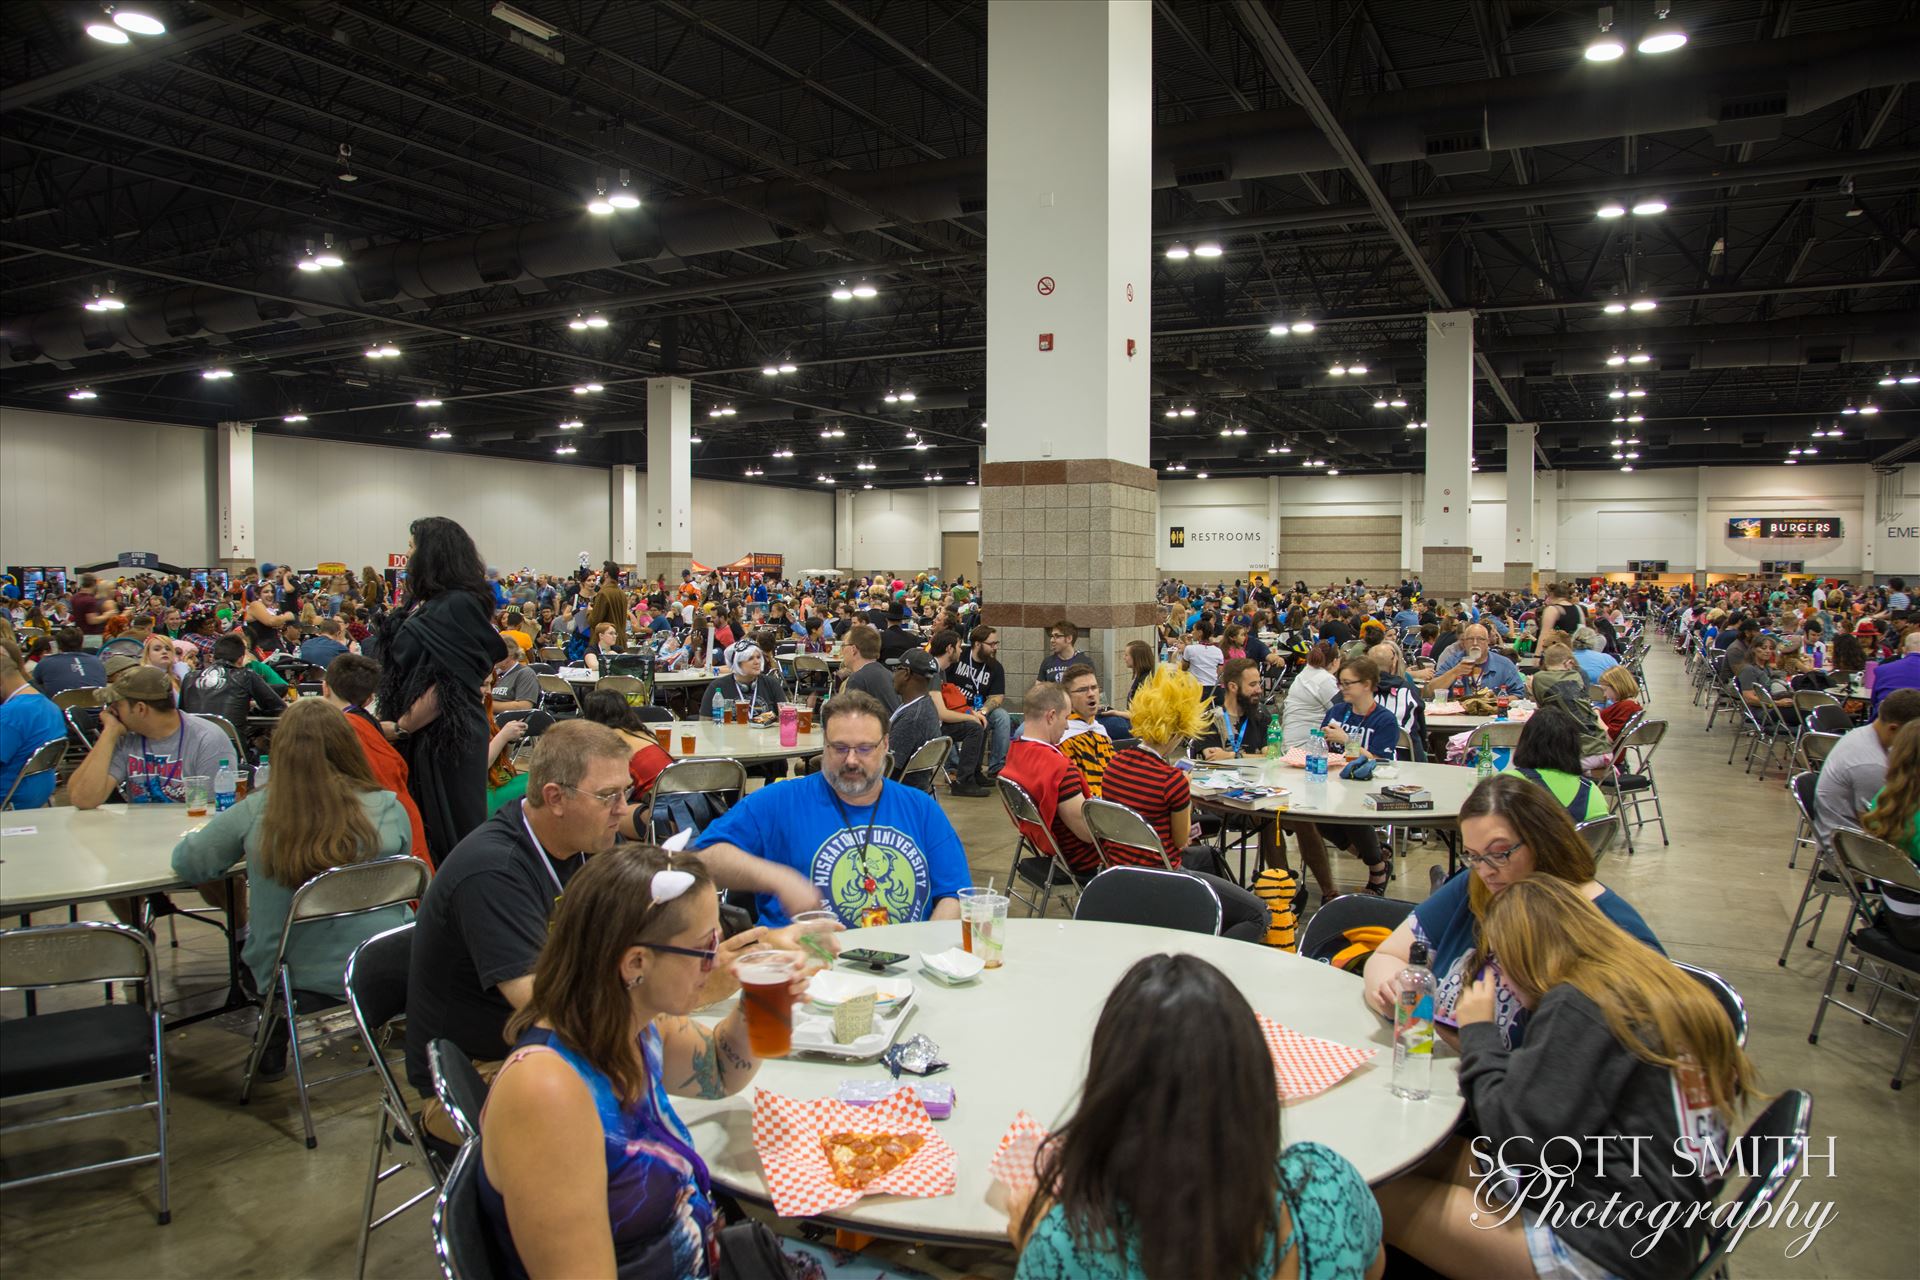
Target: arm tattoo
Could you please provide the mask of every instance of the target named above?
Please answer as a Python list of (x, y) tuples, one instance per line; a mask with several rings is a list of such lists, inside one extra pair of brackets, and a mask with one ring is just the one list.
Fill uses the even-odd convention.
[(709, 1100), (723, 1098), (728, 1094), (717, 1058), (716, 1039), (712, 1030), (689, 1020), (683, 1020), (684, 1028), (695, 1037), (698, 1042), (690, 1054), (691, 1075), (679, 1085), (682, 1090), (693, 1090), (698, 1098)]

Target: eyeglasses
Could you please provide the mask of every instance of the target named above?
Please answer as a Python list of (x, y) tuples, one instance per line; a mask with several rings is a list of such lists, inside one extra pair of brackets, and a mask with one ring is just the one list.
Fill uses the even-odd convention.
[(854, 745), (829, 742), (825, 744), (827, 751), (842, 756), (848, 756), (863, 760), (884, 749), (886, 743), (882, 743)]
[(1071, 640), (1073, 637), (1058, 633), (1050, 633), (1050, 639), (1057, 640)]
[(660, 952), (698, 958), (702, 961), (700, 971), (704, 974), (712, 971), (717, 963), (718, 945), (720, 938), (720, 930), (716, 928), (709, 932), (705, 948), (688, 948), (640, 942), (635, 945)]
[(609, 809), (616, 807), (626, 801), (628, 790), (625, 786), (605, 792), (586, 791), (581, 788), (565, 784), (559, 784), (564, 789), (592, 800)]
[(1525, 847), (1525, 842), (1520, 842), (1503, 849), (1489, 849), (1483, 852), (1478, 852), (1468, 849), (1463, 851), (1462, 860), (1470, 867), (1477, 867), (1483, 864), (1496, 868), (1503, 867), (1508, 863), (1513, 853)]

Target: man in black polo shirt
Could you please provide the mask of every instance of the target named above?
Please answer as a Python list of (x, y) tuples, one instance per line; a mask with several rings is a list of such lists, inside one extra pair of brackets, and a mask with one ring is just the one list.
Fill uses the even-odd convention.
[(1011, 720), (1005, 708), (1006, 680), (1003, 667), (997, 660), (998, 636), (995, 627), (983, 624), (973, 628), (969, 635), (969, 643), (944, 678), (963, 690), (972, 709), (985, 713), (988, 740), (983, 772), (988, 780), (997, 776), (1006, 760), (1011, 737)]
[(880, 657), (883, 662), (890, 662), (897, 659), (908, 650), (923, 646), (923, 638), (906, 628), (907, 613), (903, 604), (896, 600), (890, 609), (888, 625), (881, 636), (881, 650)]

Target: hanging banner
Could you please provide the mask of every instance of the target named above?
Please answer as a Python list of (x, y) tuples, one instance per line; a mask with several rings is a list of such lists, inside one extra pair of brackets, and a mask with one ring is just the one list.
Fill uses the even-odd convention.
[(1736, 539), (1839, 539), (1843, 537), (1841, 520), (1835, 517), (1788, 518), (1736, 517), (1728, 520), (1728, 537)]

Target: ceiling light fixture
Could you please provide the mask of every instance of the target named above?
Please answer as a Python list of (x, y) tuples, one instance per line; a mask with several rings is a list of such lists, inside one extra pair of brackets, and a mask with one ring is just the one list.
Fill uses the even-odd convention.
[(824, 473), (817, 476), (817, 482), (824, 484), (831, 485), (835, 483), (835, 478)]
[(1616, 299), (1608, 302), (1603, 307), (1603, 311), (1607, 314), (1622, 314), (1628, 309), (1625, 303)]
[(364, 351), (365, 357), (371, 359), (385, 359), (398, 357), (401, 353), (399, 348), (389, 343), (376, 342)]
[(1647, 312), (1655, 309), (1657, 305), (1656, 301), (1651, 298), (1642, 297), (1631, 301), (1628, 305), (1629, 310), (1635, 312)]
[(81, 387), (71, 390), (68, 394), (68, 399), (76, 401), (83, 401), (97, 399), (97, 393), (87, 387)]
[(91, 37), (100, 42), (115, 45), (127, 45), (131, 39), (125, 31), (109, 22), (95, 22), (87, 25), (84, 30)]
[(837, 425), (830, 425), (822, 428), (819, 434), (821, 439), (833, 439), (844, 438), (845, 434), (844, 429)]
[(342, 268), (345, 264), (344, 258), (335, 248), (332, 237), (330, 233), (324, 235), (322, 249), (317, 253), (309, 252), (312, 259), (320, 268), (331, 269)]
[(1173, 261), (1183, 261), (1191, 257), (1191, 251), (1184, 243), (1176, 241), (1166, 249), (1164, 255), (1166, 259)]
[(572, 388), (572, 393), (576, 395), (584, 395), (600, 393), (604, 391), (604, 385), (596, 382), (577, 385)]
[(751, 477), (760, 476), (764, 474), (763, 469), (753, 466), (749, 466), (744, 469), (744, 475)]
[(641, 207), (641, 198), (631, 190), (629, 170), (621, 169), (619, 173), (619, 186), (607, 195), (607, 202), (616, 209), (629, 210)]
[(690, 432), (688, 439), (690, 444), (699, 444), (704, 442), (702, 437), (696, 432)]
[(1797, 465), (1797, 458), (1789, 457), (1783, 460), (1785, 465)]
[(1631, 424), (1636, 424), (1644, 421), (1644, 415), (1636, 413), (1627, 416), (1626, 421)]
[(1637, 216), (1650, 216), (1666, 212), (1669, 206), (1663, 197), (1656, 196), (1638, 199), (1632, 207), (1632, 212)]
[(336, 180), (345, 183), (352, 183), (358, 181), (358, 176), (351, 170), (352, 149), (351, 145), (343, 142), (337, 146), (336, 156), (341, 168), (336, 175)]
[(554, 449), (555, 455), (568, 456), (573, 455), (577, 453), (577, 447), (570, 443), (563, 443)]
[(1390, 407), (1398, 409), (1407, 407), (1408, 402), (1403, 396), (1396, 392), (1388, 401)]
[(1195, 473), (1195, 478), (1199, 480), (1204, 480), (1209, 478), (1209, 472), (1205, 471), (1202, 471)]
[(415, 405), (418, 408), (434, 408), (441, 407), (443, 403), (441, 399), (433, 397), (428, 397), (422, 399), (416, 400)]
[(1348, 364), (1346, 371), (1349, 375), (1356, 376), (1366, 375), (1369, 371), (1369, 366), (1363, 361)]
[(841, 281), (831, 292), (830, 297), (837, 301), (851, 301), (854, 296), (852, 290), (845, 281)]
[(1184, 472), (1188, 469), (1186, 465), (1183, 461), (1172, 460), (1165, 465), (1165, 470), (1169, 472)]
[(1328, 476), (1336, 476), (1340, 474), (1340, 470), (1337, 468), (1329, 468), (1326, 473)]
[(429, 433), (429, 440), (444, 440), (452, 438), (453, 433), (445, 428), (439, 428)]
[(1679, 49), (1687, 43), (1688, 37), (1685, 31), (1669, 19), (1670, 5), (1662, 3), (1656, 9), (1657, 21), (1645, 31), (1636, 47), (1641, 54), (1659, 54)]
[(595, 216), (606, 216), (614, 213), (616, 207), (608, 197), (604, 181), (597, 181), (594, 196), (587, 202), (586, 207), (589, 213)]
[(1212, 241), (1207, 241), (1196, 245), (1193, 250), (1194, 256), (1208, 259), (1217, 258), (1223, 255), (1223, 248), (1219, 243)]
[(560, 430), (576, 430), (583, 429), (584, 423), (582, 420), (575, 418), (560, 421), (557, 425)]
[(1627, 358), (1627, 362), (1631, 364), (1640, 365), (1646, 364), (1651, 362), (1652, 357), (1643, 350), (1637, 350)]
[(1899, 385), (1911, 385), (1920, 384), (1920, 373), (1916, 373), (1913, 367), (1909, 366), (1908, 370), (1899, 376), (1897, 380)]
[(938, 483), (944, 480), (943, 474), (939, 472), (930, 472), (925, 474), (925, 480), (929, 483)]
[(1860, 411), (1850, 399), (1845, 406), (1839, 411), (1844, 415), (1854, 415)]
[(1292, 446), (1284, 443), (1276, 447), (1279, 454), (1290, 454), (1292, 451)]
[(1626, 394), (1625, 390), (1617, 386), (1615, 386), (1608, 391), (1608, 399), (1617, 400), (1625, 398)]
[(930, 450), (930, 444), (924, 440), (916, 440), (911, 447), (916, 451), (923, 452)]
[(1179, 410), (1175, 407), (1169, 407), (1164, 412), (1164, 417), (1168, 419), (1176, 419), (1179, 415)]
[(856, 464), (856, 469), (862, 471), (872, 471), (877, 469), (877, 465), (869, 459), (863, 459)]
[(1626, 47), (1622, 40), (1611, 33), (1612, 21), (1612, 5), (1601, 6), (1598, 22), (1598, 34), (1584, 49), (1584, 59), (1593, 62), (1607, 62), (1619, 59), (1626, 53)]
[(1628, 398), (1636, 399), (1645, 397), (1648, 392), (1637, 384), (1627, 390), (1626, 394)]
[(852, 292), (854, 297), (858, 299), (870, 299), (876, 297), (878, 293), (878, 288), (864, 278), (853, 286)]
[(125, 302), (116, 295), (110, 282), (104, 291), (96, 289), (90, 301), (84, 304), (86, 310), (94, 312), (105, 312), (125, 310)]
[(1618, 367), (1623, 366), (1626, 362), (1626, 357), (1616, 349), (1606, 358), (1606, 364), (1610, 367)]
[(203, 370), (202, 374), (203, 380), (214, 381), (230, 379), (234, 376), (232, 370), (222, 367), (216, 367)]
[(1624, 463), (1620, 468), (1621, 471), (1630, 473), (1634, 471), (1635, 469), (1631, 463)]
[(794, 456), (793, 452), (790, 448), (781, 447), (774, 450), (771, 456), (777, 459), (788, 459)]
[(1290, 324), (1290, 331), (1295, 334), (1305, 334), (1313, 332), (1317, 326), (1311, 319), (1303, 318)]
[(1603, 219), (1612, 219), (1623, 217), (1627, 211), (1626, 207), (1617, 200), (1609, 200), (1596, 209), (1596, 216)]
[(1382, 395), (1373, 403), (1373, 408), (1377, 410), (1383, 410), (1389, 407), (1388, 401)]

